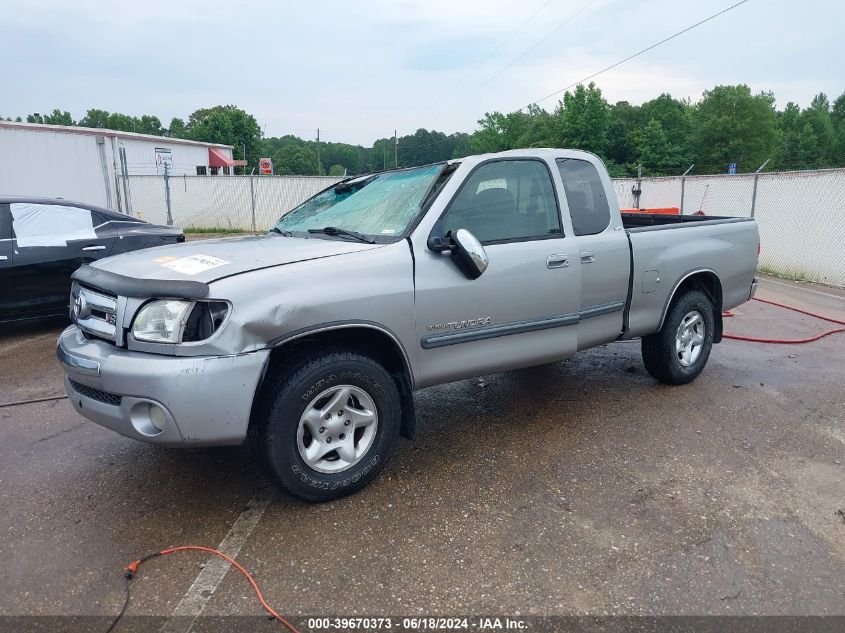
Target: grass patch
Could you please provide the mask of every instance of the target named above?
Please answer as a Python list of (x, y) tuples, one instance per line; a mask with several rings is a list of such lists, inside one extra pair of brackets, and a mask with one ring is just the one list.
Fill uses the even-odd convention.
[(248, 232), (242, 228), (222, 227), (186, 227), (182, 229), (184, 233), (191, 233), (204, 234), (208, 233), (219, 234), (223, 233), (230, 234), (240, 234)]
[(761, 272), (777, 278), (799, 282), (807, 282), (818, 283), (807, 277), (802, 272), (780, 272), (764, 266), (759, 266), (758, 269)]

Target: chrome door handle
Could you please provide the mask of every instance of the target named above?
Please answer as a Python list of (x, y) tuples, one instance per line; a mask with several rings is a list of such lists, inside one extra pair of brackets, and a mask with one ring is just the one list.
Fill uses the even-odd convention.
[(0, 255), (0, 261), (5, 261), (9, 259), (7, 258), (9, 257)]
[(595, 261), (594, 251), (590, 250), (584, 250), (580, 252), (580, 258), (582, 263), (591, 263)]
[(556, 254), (548, 256), (546, 262), (547, 268), (551, 269), (567, 267), (569, 266), (569, 260), (567, 254)]
[(82, 248), (83, 251), (98, 251), (105, 250), (106, 246), (102, 245), (95, 245), (91, 246), (87, 246)]

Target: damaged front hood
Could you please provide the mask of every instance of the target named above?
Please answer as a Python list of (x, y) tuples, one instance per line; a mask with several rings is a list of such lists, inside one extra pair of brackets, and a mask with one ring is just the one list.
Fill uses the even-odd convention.
[(254, 270), (296, 262), (373, 249), (381, 246), (337, 239), (297, 238), (271, 234), (265, 235), (195, 241), (169, 245), (130, 252), (93, 262), (92, 267), (131, 278), (163, 280), (188, 280), (206, 283), (222, 278)]

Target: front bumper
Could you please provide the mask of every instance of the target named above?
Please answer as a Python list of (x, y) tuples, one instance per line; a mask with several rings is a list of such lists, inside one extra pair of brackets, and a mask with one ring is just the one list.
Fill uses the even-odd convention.
[[(245, 438), (254, 394), (270, 350), (227, 356), (177, 357), (129, 351), (104, 342), (85, 338), (76, 326), (70, 326), (59, 337), (57, 355), (65, 373), (65, 389), (74, 408), (83, 416), (122, 435), (145, 442), (171, 446), (239, 445)], [(164, 415), (150, 416), (151, 407), (159, 407)]]

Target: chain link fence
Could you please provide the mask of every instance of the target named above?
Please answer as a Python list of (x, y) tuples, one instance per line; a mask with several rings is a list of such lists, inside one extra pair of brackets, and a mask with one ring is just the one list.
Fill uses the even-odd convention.
[(126, 177), (129, 193), (128, 197), (131, 214), (156, 224), (171, 224), (185, 228), (228, 231), (266, 231), (283, 215), (310, 197), (341, 179), (333, 177), (279, 176), (185, 176), (135, 175)]
[[(753, 216), (758, 221), (761, 243), (759, 265), (761, 270), (788, 277), (845, 287), (845, 169), (779, 172), (754, 174), (643, 178), (640, 182), (639, 208), (678, 207), (683, 213), (743, 217)], [(613, 180), (620, 207), (637, 207), (634, 189), (637, 178)]]
[[(743, 217), (754, 216), (759, 223), (761, 239), (760, 269), (780, 275), (845, 287), (845, 169), (733, 175), (654, 177), (640, 179), (639, 206), (633, 190), (637, 179), (614, 179), (613, 184), (621, 208), (677, 207), (684, 213)], [(129, 207), (133, 214), (154, 223), (209, 230), (266, 231), (284, 214), (314, 194), (341, 179), (331, 177), (277, 176), (173, 176), (127, 176)]]

